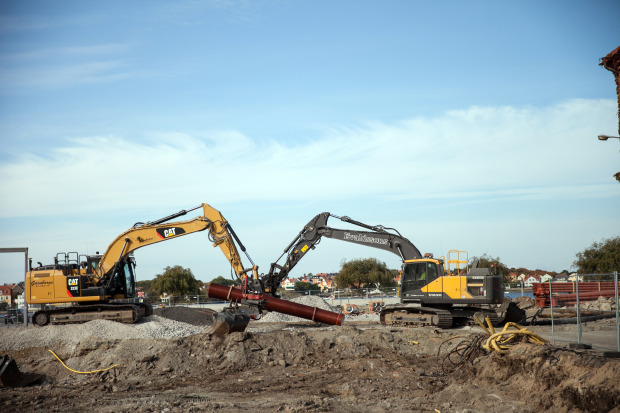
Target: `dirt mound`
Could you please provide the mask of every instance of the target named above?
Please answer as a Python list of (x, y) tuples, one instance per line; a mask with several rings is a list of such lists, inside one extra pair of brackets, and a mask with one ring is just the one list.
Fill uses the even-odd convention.
[(213, 320), (212, 315), (215, 311), (207, 309), (193, 308), (177, 306), (172, 307), (154, 308), (154, 315), (177, 321), (187, 323), (196, 326), (207, 326), (212, 324)]
[(506, 355), (493, 355), (483, 357), (476, 361), (471, 372), (464, 372), (460, 379), (456, 380), (454, 385), (446, 388), (442, 393), (448, 395), (457, 390), (458, 383), (469, 383), (483, 387), (487, 387), (488, 391), (497, 395), (501, 391), (508, 391), (508, 395), (516, 398), (525, 396), (523, 405), (537, 406), (541, 410), (559, 412), (579, 411), (584, 412), (602, 412), (619, 411), (620, 403), (620, 384), (610, 377), (620, 377), (620, 360), (609, 359), (546, 346), (534, 346), (526, 344), (518, 344)]
[[(109, 322), (78, 325), (0, 330), (0, 348), (17, 361), (22, 372), (45, 374), (44, 384), (23, 389), (1, 389), (0, 403), (18, 411), (136, 411), (217, 411), (223, 413), (243, 411), (333, 412), (392, 411), (492, 412), (519, 411), (589, 412), (606, 411), (620, 413), (620, 361), (548, 346), (517, 345), (504, 355), (480, 353), (471, 363), (457, 365), (456, 369), (444, 370), (443, 365), (449, 352), (463, 341), (481, 335), (481, 328), (466, 327), (455, 330), (440, 330), (430, 327), (414, 328), (387, 328), (376, 324), (319, 327), (294, 323), (251, 323), (246, 332), (215, 337), (203, 332), (204, 328), (153, 315), (153, 322), (130, 325)], [(31, 347), (6, 347), (14, 335), (34, 337), (47, 328), (60, 331), (55, 338), (71, 344), (53, 348), (70, 368), (84, 372), (118, 366), (108, 371), (91, 374), (76, 374), (63, 367), (40, 342), (30, 341)]]

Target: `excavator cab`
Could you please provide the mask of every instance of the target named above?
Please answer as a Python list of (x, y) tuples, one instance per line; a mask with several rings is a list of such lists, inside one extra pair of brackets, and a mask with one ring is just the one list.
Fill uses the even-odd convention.
[(403, 271), (401, 287), (401, 297), (419, 297), (426, 293), (425, 287), (443, 274), (443, 265), (440, 261), (432, 259), (420, 259), (418, 260), (409, 260), (403, 264)]
[(123, 261), (120, 262), (115, 272), (112, 276), (110, 292), (113, 293), (112, 298), (133, 298), (135, 295), (135, 275), (134, 277), (135, 260), (133, 257), (129, 257)]
[(85, 268), (86, 273), (89, 274), (94, 274), (99, 265), (100, 260), (101, 262), (102, 255), (98, 254), (96, 255), (89, 255), (85, 257), (87, 261), (82, 261), (82, 264)]

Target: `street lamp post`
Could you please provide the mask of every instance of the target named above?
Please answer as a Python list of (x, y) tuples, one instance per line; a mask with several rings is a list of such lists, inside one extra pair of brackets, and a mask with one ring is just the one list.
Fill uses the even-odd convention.
[[(598, 140), (602, 141), (606, 141), (609, 139), (619, 139), (620, 141), (620, 137), (613, 136), (607, 135), (598, 135)], [(614, 176), (616, 180), (620, 182), (620, 172), (618, 172), (613, 175)]]

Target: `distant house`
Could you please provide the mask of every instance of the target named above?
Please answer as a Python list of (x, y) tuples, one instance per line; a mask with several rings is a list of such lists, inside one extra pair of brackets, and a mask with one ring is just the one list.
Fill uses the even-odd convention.
[(532, 287), (533, 283), (535, 283), (539, 282), (539, 279), (534, 275), (530, 275), (524, 282), (524, 286), (527, 287)]
[(14, 295), (15, 301), (16, 304), (18, 308), (24, 308), (25, 306), (26, 301), (25, 298), (25, 293), (22, 292), (17, 295)]
[(573, 282), (577, 281), (582, 282), (584, 281), (584, 277), (581, 275), (576, 274), (578, 273), (573, 273), (568, 276), (568, 280), (571, 282)]
[(283, 280), (282, 283), (282, 288), (283, 288), (287, 291), (293, 291), (294, 289), (295, 284), (296, 280), (292, 278), (291, 278)]
[(5, 284), (0, 286), (0, 302), (5, 302), (10, 306), (11, 306), (13, 302), (12, 297), (12, 290), (10, 286)]
[(24, 289), (21, 285), (17, 284), (13, 284), (15, 285), (12, 285), (12, 293), (14, 296), (17, 295), (24, 293)]
[(540, 277), (540, 281), (538, 282), (545, 283), (543, 282), (548, 282), (552, 280), (553, 280), (553, 278), (552, 276), (548, 274), (545, 274)]
[(333, 285), (333, 281), (331, 280), (322, 279), (320, 283), (318, 285), (320, 286), (322, 293), (331, 289)]

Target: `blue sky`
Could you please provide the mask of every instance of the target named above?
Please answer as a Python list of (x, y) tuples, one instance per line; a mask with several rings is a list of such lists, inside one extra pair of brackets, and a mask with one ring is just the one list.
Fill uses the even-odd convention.
[[(0, 247), (28, 247), (32, 260), (50, 263), (57, 252), (101, 253), (115, 237), (139, 221), (150, 221), (205, 202), (220, 210), (236, 231), (263, 272), (310, 218), (323, 211), (397, 229), (422, 251), (441, 256), (453, 248), (498, 257), (508, 266), (555, 271), (570, 269), (576, 253), (598, 241), (620, 235), (620, 185), (611, 176), (620, 169), (620, 141), (598, 142), (597, 134), (617, 135), (617, 108), (613, 75), (598, 65), (600, 59), (620, 44), (617, 28), (620, 5), (617, 1), (426, 2), (416, 1), (152, 1), (62, 2), (9, 0), (0, 3), (0, 225), (4, 231)], [(169, 265), (183, 265), (204, 281), (230, 273), (225, 258), (210, 245), (205, 233), (198, 233), (136, 251), (139, 279), (151, 279)], [(396, 269), (400, 261), (392, 254), (326, 239), (298, 265), (293, 274), (337, 271), (343, 259), (377, 257)], [(23, 278), (23, 256), (4, 254), (0, 256), (0, 282), (17, 282)]]

